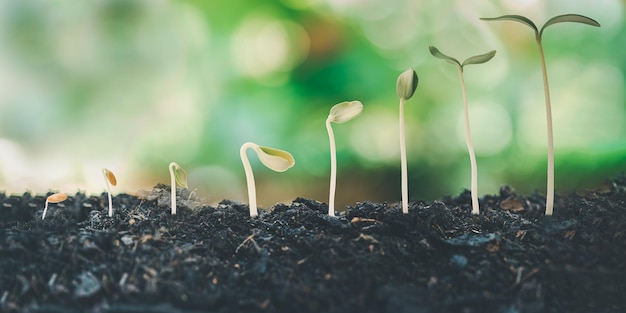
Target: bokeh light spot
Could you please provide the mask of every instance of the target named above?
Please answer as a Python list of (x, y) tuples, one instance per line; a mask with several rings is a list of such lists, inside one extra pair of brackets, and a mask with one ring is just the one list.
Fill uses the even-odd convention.
[(302, 61), (308, 52), (308, 37), (302, 27), (294, 22), (282, 20), (266, 14), (255, 14), (244, 19), (234, 34), (231, 48), (235, 64), (241, 74), (253, 78), (262, 79), (277, 72), (286, 72)]
[[(512, 124), (511, 119), (506, 109), (501, 105), (487, 101), (472, 101), (469, 105), (470, 124), (472, 135), (472, 140), (476, 155), (481, 156), (490, 156), (498, 153), (510, 145), (512, 138)], [(457, 140), (460, 145), (466, 145), (465, 140), (465, 128), (462, 110), (459, 110), (459, 115), (457, 118)]]

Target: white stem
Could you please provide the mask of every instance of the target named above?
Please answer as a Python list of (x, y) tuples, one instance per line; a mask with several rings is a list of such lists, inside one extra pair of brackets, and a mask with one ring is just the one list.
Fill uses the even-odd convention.
[(328, 132), (330, 147), (331, 169), (330, 181), (329, 196), (329, 216), (335, 216), (335, 211), (334, 207), (336, 187), (336, 174), (337, 170), (336, 151), (334, 134), (332, 130), (330, 117), (326, 121), (326, 127)]
[(109, 185), (107, 184), (108, 197), (109, 207), (109, 212), (108, 210), (109, 217), (111, 217), (113, 216), (112, 201), (112, 197)]
[(254, 217), (258, 215), (258, 212), (256, 200), (256, 194), (254, 178), (253, 172), (248, 158), (246, 152), (248, 148), (255, 148), (259, 146), (251, 142), (244, 143), (240, 149), (240, 155), (243, 165), (246, 177), (248, 193), (249, 203), (250, 216)]
[(408, 170), (406, 150), (405, 125), (404, 115), (405, 99), (400, 97), (399, 110), (399, 134), (400, 142), (401, 164), (401, 181), (402, 203), (402, 210), (404, 214), (408, 214)]
[(42, 216), (42, 221), (45, 218), (48, 208), (49, 201), (47, 200), (46, 199), (45, 206)]
[(471, 133), (469, 116), (467, 100), (467, 94), (463, 75), (463, 71), (462, 67), (458, 67), (458, 71), (462, 89), (464, 108), (465, 131), (466, 135), (466, 143), (470, 159), (471, 165), (471, 187), (472, 209), (472, 214), (479, 214), (478, 190), (477, 177), (477, 167), (474, 149), (471, 137)]
[(108, 196), (108, 201), (109, 209), (108, 211), (109, 217), (112, 217), (113, 213), (112, 206), (112, 198), (111, 194), (109, 181), (107, 176), (107, 172), (104, 170), (103, 169), (103, 174), (105, 182), (107, 188)]
[(554, 156), (553, 131), (551, 105), (548, 81), (547, 70), (540, 36), (536, 36), (536, 40), (538, 47), (541, 62), (543, 79), (546, 110), (547, 130), (548, 142), (547, 140), (548, 148), (547, 182), (546, 207), (545, 215), (549, 216), (553, 214), (554, 196)]
[(176, 164), (173, 162), (169, 164), (169, 170), (171, 182), (171, 213), (172, 215), (176, 215), (176, 207), (177, 209), (176, 203), (176, 199), (177, 185), (175, 175), (175, 168)]

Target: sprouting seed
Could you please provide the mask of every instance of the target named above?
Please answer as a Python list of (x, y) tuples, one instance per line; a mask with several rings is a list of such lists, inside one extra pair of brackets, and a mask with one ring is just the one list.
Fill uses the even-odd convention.
[(284, 172), (295, 165), (295, 160), (289, 152), (282, 150), (258, 145), (251, 142), (245, 142), (240, 149), (240, 154), (246, 177), (248, 192), (250, 216), (254, 217), (258, 215), (258, 211), (256, 199), (256, 192), (253, 171), (246, 153), (247, 149), (250, 148), (256, 153), (261, 163), (270, 169), (277, 172)]
[(465, 65), (486, 63), (494, 57), (497, 51), (493, 50), (484, 54), (473, 56), (468, 58), (462, 63), (456, 59), (446, 55), (441, 52), (434, 46), (430, 46), (429, 49), (432, 55), (456, 66), (457, 66), (463, 97), (466, 144), (470, 158), (471, 168), (471, 186), (472, 208), (472, 214), (479, 214), (479, 210), (477, 174), (477, 168), (476, 159), (472, 142), (471, 135), (469, 115), (468, 109), (466, 88), (464, 80), (463, 71)]
[(110, 186), (116, 186), (117, 184), (117, 180), (113, 172), (105, 168), (102, 168), (103, 175), (105, 180), (105, 183), (107, 188), (108, 200), (109, 209), (108, 211), (109, 217), (112, 217), (113, 213), (112, 204), (112, 197), (111, 193)]
[(342, 123), (349, 121), (361, 113), (363, 109), (363, 104), (359, 101), (347, 101), (334, 105), (331, 109), (326, 121), (326, 126), (329, 138), (330, 146), (331, 168), (329, 195), (329, 216), (335, 216), (334, 201), (335, 203), (336, 182), (337, 168), (336, 151), (334, 135), (331, 125), (331, 122)]
[(551, 25), (564, 22), (572, 22), (585, 24), (597, 27), (601, 26), (598, 22), (588, 17), (576, 14), (567, 14), (554, 17), (550, 19), (539, 29), (531, 20), (526, 17), (518, 15), (506, 15), (494, 18), (481, 18), (481, 20), (490, 21), (501, 21), (506, 20), (518, 22), (528, 26), (535, 32), (535, 40), (537, 45), (540, 58), (543, 80), (546, 111), (548, 146), (547, 187), (546, 202), (546, 208), (545, 215), (552, 216), (554, 201), (554, 155), (553, 132), (551, 105), (548, 81), (546, 65), (542, 44), (542, 36), (545, 29)]
[(46, 214), (48, 209), (48, 204), (51, 203), (59, 203), (64, 201), (68, 198), (67, 194), (63, 193), (56, 193), (47, 197), (45, 204), (44, 210), (42, 216), (42, 220), (45, 219)]
[(183, 188), (188, 188), (187, 181), (187, 176), (185, 170), (181, 166), (174, 162), (169, 163), (169, 170), (171, 182), (171, 214), (174, 215), (176, 214), (176, 195), (177, 187), (179, 186)]
[(406, 150), (405, 123), (404, 110), (405, 102), (413, 96), (418, 84), (418, 77), (414, 69), (410, 68), (401, 73), (397, 79), (396, 88), (397, 95), (399, 99), (399, 131), (401, 159), (401, 177), (402, 199), (402, 210), (404, 214), (408, 214), (408, 168)]

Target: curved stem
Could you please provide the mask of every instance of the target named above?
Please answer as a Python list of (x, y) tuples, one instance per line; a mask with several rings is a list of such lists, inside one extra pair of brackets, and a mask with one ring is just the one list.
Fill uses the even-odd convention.
[(176, 215), (176, 197), (177, 185), (175, 177), (175, 168), (174, 168), (176, 164), (172, 161), (169, 165), (169, 170), (171, 181), (171, 213), (172, 215)]
[(253, 172), (248, 158), (246, 152), (248, 148), (254, 148), (258, 146), (251, 142), (246, 142), (241, 146), (240, 151), (240, 155), (245, 172), (248, 192), (249, 204), (250, 216), (254, 217), (258, 215), (258, 212), (256, 200), (256, 194), (254, 178)]
[(408, 170), (406, 150), (405, 123), (404, 115), (404, 111), (405, 103), (406, 99), (400, 97), (399, 110), (399, 134), (400, 142), (401, 164), (401, 181), (402, 203), (402, 211), (404, 214), (408, 214)]
[(330, 147), (331, 169), (330, 181), (329, 196), (329, 216), (335, 216), (335, 211), (334, 207), (336, 187), (336, 176), (337, 168), (336, 151), (334, 134), (331, 125), (331, 121), (329, 117), (326, 121), (326, 128), (328, 132)]
[(464, 109), (464, 116), (465, 126), (466, 142), (471, 164), (471, 187), (472, 209), (472, 214), (479, 214), (479, 209), (478, 194), (477, 187), (478, 189), (477, 178), (477, 167), (474, 149), (471, 137), (471, 132), (467, 100), (467, 94), (463, 75), (463, 71), (462, 67), (458, 67), (458, 71), (462, 89)]
[(553, 214), (554, 196), (554, 156), (553, 131), (551, 105), (548, 81), (546, 64), (543, 50), (541, 42), (541, 36), (537, 35), (536, 40), (540, 56), (544, 86), (544, 91), (546, 111), (548, 146), (547, 182), (546, 207), (545, 215), (549, 216)]

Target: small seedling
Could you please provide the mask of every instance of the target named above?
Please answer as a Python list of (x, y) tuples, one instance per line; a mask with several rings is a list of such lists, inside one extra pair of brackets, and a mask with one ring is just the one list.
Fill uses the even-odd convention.
[(396, 89), (397, 95), (400, 100), (399, 109), (399, 131), (401, 159), (401, 177), (402, 199), (402, 210), (404, 214), (408, 214), (408, 170), (406, 150), (405, 127), (404, 110), (405, 102), (413, 96), (418, 84), (418, 77), (414, 69), (410, 68), (400, 74), (397, 80)]
[(187, 176), (185, 170), (181, 166), (174, 162), (169, 163), (169, 170), (171, 182), (171, 214), (174, 215), (176, 214), (176, 195), (177, 187), (179, 186), (183, 188), (187, 188)]
[(547, 127), (548, 147), (547, 191), (546, 198), (546, 208), (545, 215), (551, 216), (553, 212), (554, 196), (554, 155), (553, 132), (551, 106), (549, 89), (546, 65), (542, 44), (542, 36), (545, 29), (551, 25), (564, 22), (572, 22), (585, 24), (597, 27), (601, 27), (598, 22), (588, 17), (576, 14), (566, 14), (553, 17), (546, 22), (540, 29), (529, 19), (523, 16), (517, 15), (506, 15), (494, 18), (481, 18), (481, 20), (490, 21), (499, 21), (506, 20), (518, 22), (526, 25), (535, 31), (535, 39), (538, 49), (541, 64), (544, 87), (544, 91), (546, 111)]
[(112, 197), (111, 193), (110, 186), (116, 186), (117, 182), (116, 178), (112, 171), (109, 170), (105, 168), (102, 168), (103, 175), (105, 180), (106, 188), (107, 186), (108, 200), (109, 208), (108, 212), (110, 218), (113, 214), (112, 203)]
[(334, 204), (336, 188), (336, 176), (337, 168), (336, 151), (334, 135), (331, 125), (331, 122), (342, 123), (349, 121), (361, 113), (363, 109), (363, 104), (359, 101), (347, 101), (334, 105), (331, 109), (326, 121), (326, 126), (328, 133), (330, 145), (331, 169), (329, 197), (329, 216), (335, 216)]
[(44, 210), (42, 216), (42, 220), (45, 219), (45, 218), (48, 208), (49, 203), (59, 203), (64, 201), (68, 198), (67, 194), (63, 193), (56, 193), (47, 197), (45, 204)]
[(475, 155), (471, 137), (469, 114), (468, 109), (466, 87), (464, 81), (463, 71), (465, 65), (486, 63), (494, 57), (497, 51), (493, 50), (484, 54), (473, 56), (468, 58), (462, 63), (456, 59), (441, 53), (435, 46), (429, 46), (430, 53), (435, 57), (442, 59), (449, 63), (457, 66), (462, 91), (464, 108), (464, 116), (465, 126), (466, 142), (471, 164), (471, 186), (472, 208), (472, 214), (479, 214), (479, 207), (477, 186), (478, 188), (477, 179), (477, 167)]
[(284, 172), (295, 165), (295, 160), (289, 152), (264, 146), (260, 146), (251, 142), (245, 142), (240, 149), (240, 155), (243, 165), (246, 177), (248, 192), (250, 216), (254, 217), (258, 215), (254, 177), (250, 163), (246, 153), (248, 148), (251, 148), (257, 155), (262, 164), (263, 164), (270, 169), (277, 172)]

